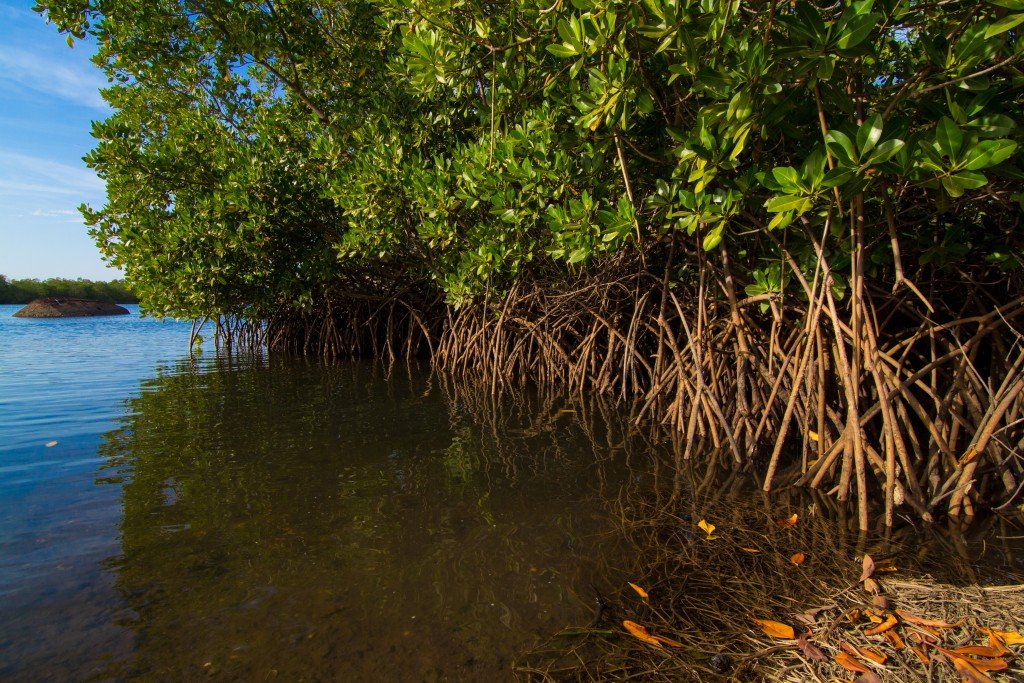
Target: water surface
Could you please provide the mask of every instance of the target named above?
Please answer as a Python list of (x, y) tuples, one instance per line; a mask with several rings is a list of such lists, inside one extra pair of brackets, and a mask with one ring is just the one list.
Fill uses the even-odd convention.
[(372, 363), (321, 364), (300, 359), (244, 360), (184, 356), (188, 325), (125, 317), (38, 321), (10, 318), (0, 311), (0, 676), (18, 679), (145, 677), (187, 679), (201, 675), (227, 679), (348, 677), (414, 680), (507, 678), (515, 653), (562, 626), (591, 620), (593, 567), (611, 554), (609, 506), (626, 477), (623, 443), (612, 434), (581, 429), (574, 408), (528, 395), (500, 401), (442, 386), (423, 367), (402, 367), (387, 373)]

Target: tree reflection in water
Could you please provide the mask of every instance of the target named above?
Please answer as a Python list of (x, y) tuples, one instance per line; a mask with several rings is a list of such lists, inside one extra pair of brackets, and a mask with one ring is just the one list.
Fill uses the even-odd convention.
[(222, 360), (182, 367), (145, 383), (141, 395), (130, 400), (123, 426), (108, 435), (102, 451), (107, 461), (105, 476), (123, 485), (122, 554), (108, 561), (134, 618), (124, 625), (136, 633), (135, 658), (111, 674), (186, 679), (200, 674), (249, 680), (277, 676), (288, 679), (346, 676), (401, 679), (490, 678), (509, 671), (510, 659), (541, 635), (592, 619), (592, 580), (609, 574), (596, 566), (617, 556), (608, 505), (627, 481), (631, 442), (583, 406), (567, 406), (562, 399), (519, 393), (514, 402), (440, 384), (424, 370), (404, 367), (388, 375), (377, 365), (355, 363), (329, 364), (273, 359), (231, 364)]

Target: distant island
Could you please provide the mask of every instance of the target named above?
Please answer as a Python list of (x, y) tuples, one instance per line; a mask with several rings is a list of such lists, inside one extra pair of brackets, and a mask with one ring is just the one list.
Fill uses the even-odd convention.
[(113, 303), (73, 298), (40, 298), (34, 300), (14, 314), (14, 317), (35, 318), (93, 317), (98, 316), (125, 315), (129, 314), (128, 310)]
[(137, 297), (125, 284), (123, 280), (115, 280), (107, 282), (82, 279), (49, 278), (44, 280), (32, 279), (10, 279), (0, 274), (0, 304), (27, 304), (37, 299), (51, 298), (56, 299), (74, 299), (108, 303), (137, 303)]

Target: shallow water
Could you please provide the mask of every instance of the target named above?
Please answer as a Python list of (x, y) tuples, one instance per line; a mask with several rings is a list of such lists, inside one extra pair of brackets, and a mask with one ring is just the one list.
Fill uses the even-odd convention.
[[(593, 619), (595, 584), (613, 601), (632, 599), (624, 581), (643, 568), (643, 550), (627, 549), (618, 530), (618, 497), (666, 489), (670, 445), (622, 435), (628, 419), (613, 409), (523, 391), (499, 399), (432, 375), (425, 366), (384, 368), (371, 362), (322, 363), (286, 358), (228, 360), (208, 351), (193, 360), (186, 353), (189, 325), (127, 316), (52, 320), (10, 318), (16, 307), (0, 307), (0, 680), (219, 679), (506, 680), (521, 653), (565, 626), (585, 625)], [(1024, 536), (1016, 522), (992, 518), (965, 536), (951, 531), (926, 535), (908, 524), (889, 541), (877, 537), (867, 542), (900, 554), (900, 565), (947, 580), (989, 584), (1019, 581), (1024, 573)], [(823, 513), (827, 506), (795, 491), (767, 501), (741, 485), (725, 505), (765, 506), (767, 521), (776, 510)], [(827, 547), (809, 546), (808, 569), (833, 556), (850, 562), (865, 546), (845, 530)], [(701, 504), (694, 499), (690, 516), (680, 518), (696, 535)], [(728, 542), (727, 515), (718, 512), (719, 534)], [(723, 490), (711, 484), (705, 495), (720, 499)], [(849, 530), (840, 512), (828, 523)]]
[(415, 366), (386, 375), (372, 363), (319, 364), (298, 360), (231, 362), (215, 357), (185, 358), (188, 326), (130, 317), (41, 320), (14, 319), (1, 307), (0, 323), (0, 678), (150, 678), (296, 679), (348, 677), (415, 680), (507, 678), (514, 655), (543, 635), (592, 619), (591, 574), (611, 553), (609, 504), (627, 477), (621, 440), (580, 429), (573, 409), (521, 395), (518, 406), (458, 395)]

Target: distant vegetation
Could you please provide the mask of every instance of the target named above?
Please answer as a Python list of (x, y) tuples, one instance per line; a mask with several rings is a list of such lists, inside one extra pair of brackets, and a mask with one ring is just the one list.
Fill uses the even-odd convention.
[(79, 279), (49, 278), (45, 280), (31, 279), (9, 280), (5, 275), (0, 275), (0, 304), (24, 304), (41, 297), (78, 298), (114, 303), (137, 303), (137, 298), (121, 279), (108, 282)]

